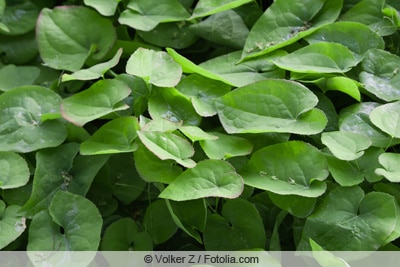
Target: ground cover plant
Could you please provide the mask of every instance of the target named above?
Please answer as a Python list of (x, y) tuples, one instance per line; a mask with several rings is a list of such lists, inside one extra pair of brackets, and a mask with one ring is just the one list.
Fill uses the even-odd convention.
[(266, 250), (398, 250), (400, 233), (400, 34), (400, 2), (396, 0), (281, 0), (269, 1), (241, 0), (111, 0), (105, 1), (83, 0), (0, 0), (0, 250), (210, 250), (219, 251), (259, 249)]

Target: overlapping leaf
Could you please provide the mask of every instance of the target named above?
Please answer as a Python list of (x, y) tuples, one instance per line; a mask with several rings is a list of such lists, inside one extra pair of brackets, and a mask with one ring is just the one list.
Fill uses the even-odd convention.
[(15, 153), (11, 152), (0, 152), (0, 189), (7, 189), (20, 187), (24, 185), (28, 182), (30, 175), (29, 169), (27, 164), (25, 160), (19, 155)]
[(375, 172), (379, 175), (383, 176), (387, 179), (392, 182), (400, 182), (400, 154), (392, 153), (382, 153), (379, 157), (379, 163), (384, 167), (382, 168), (377, 168)]

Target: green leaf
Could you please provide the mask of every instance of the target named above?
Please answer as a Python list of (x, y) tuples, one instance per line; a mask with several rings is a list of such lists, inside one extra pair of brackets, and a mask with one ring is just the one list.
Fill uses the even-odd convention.
[(179, 131), (180, 131), (193, 142), (201, 140), (214, 140), (218, 139), (218, 136), (211, 133), (211, 134), (204, 131), (200, 128), (195, 126), (183, 126), (179, 127)]
[(218, 214), (213, 214), (208, 217), (206, 227), (204, 233), (204, 241), (205, 249), (209, 251), (233, 251), (247, 249), (264, 249), (266, 242), (266, 235), (264, 226), (259, 211), (249, 202), (240, 198), (227, 201), (222, 208), (222, 216)]
[(182, 169), (178, 166), (177, 166), (175, 161), (171, 160), (162, 160), (153, 153), (147, 149), (140, 143), (138, 149), (134, 152), (135, 166), (142, 179), (147, 182), (153, 182), (170, 183), (178, 176), (182, 173)]
[(62, 100), (61, 109), (62, 116), (67, 120), (79, 126), (82, 126), (86, 123), (116, 111), (127, 109), (127, 105), (121, 103), (121, 101), (127, 97), (131, 92), (130, 88), (126, 86), (123, 82), (114, 79), (112, 80), (101, 80), (95, 83), (85, 90)]
[(45, 64), (55, 69), (62, 69), (72, 71), (77, 71), (83, 66), (87, 59), (91, 59), (98, 60), (104, 57), (112, 46), (116, 38), (116, 32), (111, 21), (101, 16), (95, 11), (83, 6), (60, 6), (51, 10), (46, 8), (42, 10), (38, 19), (36, 31), (39, 50), (42, 58)]
[(112, 16), (115, 12), (117, 8), (119, 2), (123, 1), (121, 0), (84, 0), (85, 5), (90, 6), (96, 9), (98, 12), (104, 16)]
[(126, 68), (126, 72), (133, 75), (143, 78), (147, 83), (153, 84), (160, 87), (174, 87), (178, 83), (180, 79), (182, 74), (182, 70), (180, 66), (166, 53), (162, 51), (157, 51), (141, 48), (139, 48), (131, 55), (127, 63)]
[(371, 111), (370, 115), (370, 119), (373, 124), (383, 131), (388, 134), (393, 138), (400, 138), (400, 101), (396, 102), (382, 105), (377, 107)]
[(299, 49), (287, 55), (272, 61), (278, 66), (283, 69), (300, 73), (344, 73), (348, 71), (353, 67), (357, 65), (358, 61), (353, 55), (348, 48), (341, 44), (324, 42), (318, 42)]
[(336, 76), (337, 77), (333, 77), (326, 79), (325, 84), (323, 89), (325, 92), (328, 91), (339, 91), (344, 93), (350, 96), (359, 102), (361, 102), (361, 95), (359, 89), (360, 84), (356, 81), (352, 79), (346, 77)]
[[(352, 52), (353, 52), (357, 59), (361, 59), (365, 53), (370, 49), (374, 49), (375, 48), (380, 49), (384, 49), (384, 42), (382, 38), (373, 31), (367, 26), (363, 24), (356, 22), (345, 21), (341, 21), (330, 24), (325, 25), (309, 36), (305, 37), (305, 40), (311, 44), (321, 42), (332, 42), (341, 44), (345, 46)], [(364, 41), (368, 39), (368, 42)]]
[(324, 249), (332, 251), (342, 250), (353, 251), (371, 251), (376, 250), (385, 244), (386, 240), (395, 228), (397, 220), (396, 215), (396, 201), (393, 196), (379, 192), (372, 192), (365, 195), (362, 189), (358, 187), (342, 188), (344, 187), (337, 187), (328, 194), (320, 205), (312, 215), (307, 218), (304, 228), (301, 241), (298, 247), (299, 250), (309, 250), (308, 240), (311, 238), (319, 244), (324, 244)]
[(97, 64), (87, 69), (82, 69), (70, 74), (63, 74), (62, 77), (62, 82), (64, 82), (74, 80), (92, 80), (97, 79), (104, 76), (104, 75), (107, 71), (113, 67), (115, 67), (118, 63), (122, 54), (122, 49), (119, 49), (113, 58), (106, 62)]
[(226, 162), (221, 160), (205, 160), (200, 162), (194, 167), (185, 171), (167, 186), (158, 197), (179, 201), (191, 200), (206, 197), (213, 197), (236, 198), (243, 192), (243, 180), (241, 176), (237, 174), (233, 166)]
[(351, 105), (345, 108), (340, 112), (339, 117), (339, 125), (340, 131), (351, 132), (366, 136), (371, 140), (373, 146), (385, 148), (394, 143), (391, 137), (387, 135), (383, 132), (371, 122), (370, 117), (370, 113), (380, 104), (372, 102), (362, 102), (362, 103)]
[(143, 144), (152, 152), (159, 158), (162, 160), (170, 159), (175, 160), (179, 164), (185, 167), (190, 168), (194, 167), (197, 164), (189, 158), (194, 155), (194, 150), (190, 143), (186, 140), (172, 133), (166, 132), (160, 132), (152, 131), (154, 132), (137, 131), (138, 135)]
[(244, 138), (236, 136), (223, 134), (215, 132), (211, 133), (219, 138), (212, 140), (201, 140), (200, 143), (201, 147), (210, 159), (225, 159), (233, 157), (248, 155), (252, 152), (253, 146), (251, 142)]
[(319, 245), (314, 241), (310, 238), (310, 246), (313, 252), (314, 257), (321, 266), (326, 267), (351, 267), (346, 261), (341, 258), (335, 256), (331, 253), (327, 251), (326, 251)]
[(382, 166), (384, 168), (377, 168), (375, 171), (377, 175), (381, 175), (391, 182), (395, 183), (400, 182), (400, 164), (399, 166), (400, 158), (400, 154), (394, 153), (382, 153), (379, 157), (379, 162)]
[(38, 77), (40, 73), (39, 68), (31, 66), (16, 66), (11, 64), (7, 65), (0, 69), (0, 79), (2, 82), (0, 85), (0, 91), (7, 91), (12, 89), (18, 87), (26, 85), (32, 85)]
[(30, 62), (35, 59), (38, 55), (38, 50), (36, 42), (35, 33), (30, 31), (29, 33), (21, 35), (12, 36), (0, 35), (0, 45), (1, 61), (19, 65), (20, 64), (26, 64)]
[(171, 201), (167, 201), (167, 205), (170, 211), (172, 217), (177, 226), (184, 231), (190, 236), (194, 238), (198, 242), (201, 244), (203, 243), (202, 238), (200, 234), (204, 231), (206, 225), (207, 219), (207, 208), (205, 199), (199, 199), (193, 200), (179, 202)]
[(360, 157), (364, 154), (364, 150), (371, 146), (371, 142), (369, 138), (359, 134), (350, 132), (338, 131), (328, 132), (322, 133), (321, 138), (322, 143), (327, 146), (332, 153), (339, 159), (344, 160), (350, 160), (348, 161), (354, 160)]
[(339, 15), (342, 7), (343, 1), (331, 0), (296, 0), (292, 1), (278, 0), (273, 3), (257, 21), (251, 30), (245, 44), (242, 55), (242, 59), (247, 59), (265, 54), (291, 44), (312, 33), (320, 27), (326, 24), (329, 24), (335, 21)]
[(121, 117), (116, 119), (112, 120), (105, 124), (99, 129), (88, 139), (83, 142), (80, 147), (80, 153), (83, 155), (108, 154), (131, 152), (137, 150), (137, 144), (133, 141), (136, 139), (137, 135), (136, 131), (140, 128), (136, 117)]
[(102, 239), (100, 249), (106, 251), (149, 251), (153, 250), (153, 246), (151, 237), (144, 231), (140, 231), (135, 221), (130, 218), (122, 218), (117, 221), (113, 222), (105, 231)]
[(26, 228), (26, 223), (25, 225), (26, 218), (18, 215), (18, 211), (21, 206), (13, 205), (6, 207), (5, 203), (0, 199), (0, 228), (2, 233), (0, 236), (0, 249), (5, 247), (19, 237), (23, 233)]
[(193, 74), (182, 78), (182, 79), (176, 87), (181, 93), (190, 98), (193, 106), (197, 113), (203, 117), (209, 117), (217, 114), (216, 108), (214, 104), (215, 98), (219, 97), (229, 92), (231, 88), (230, 86), (222, 82), (204, 77), (197, 74)]
[(169, 239), (174, 235), (178, 228), (173, 220), (169, 211), (165, 200), (157, 200), (151, 203), (147, 208), (145, 214), (143, 223), (146, 230), (150, 235), (152, 239), (155, 244), (159, 244), (163, 243)]
[(204, 20), (196, 24), (193, 24), (190, 29), (199, 36), (214, 43), (240, 49), (244, 46), (249, 31), (245, 23), (241, 17), (235, 12), (231, 10), (228, 10), (223, 12), (215, 14)]
[(148, 107), (148, 111), (151, 116), (154, 120), (161, 120), (161, 119), (169, 121), (173, 123), (179, 123), (185, 125), (190, 125), (194, 126), (199, 125), (201, 121), (201, 117), (197, 114), (190, 100), (186, 97), (179, 91), (174, 88), (154, 88), (152, 96), (149, 98)]
[[(32, 220), (29, 230), (29, 240), (27, 249), (31, 251), (97, 251), (100, 241), (102, 222), (101, 216), (95, 205), (84, 197), (67, 192), (59, 191), (52, 200), (47, 210), (38, 213)], [(36, 259), (40, 259), (39, 255), (36, 255)]]
[(316, 148), (307, 143), (300, 141), (288, 141), (290, 142), (281, 143), (265, 147), (255, 152), (252, 156), (250, 160), (241, 172), (244, 180), (245, 184), (253, 187), (258, 188), (282, 195), (295, 195), (307, 197), (317, 197), (323, 194), (326, 189), (326, 185), (323, 181), (327, 178), (329, 173), (327, 163), (322, 153)]
[(55, 148), (44, 149), (36, 152), (36, 167), (34, 176), (32, 193), (29, 199), (21, 209), (21, 211), (30, 217), (47, 208), (55, 194), (61, 190), (67, 191), (81, 195), (86, 195), (95, 176), (108, 159), (108, 157), (103, 155), (91, 156), (77, 156), (79, 149), (79, 144), (73, 143), (68, 143)]
[(365, 55), (362, 65), (363, 71), (359, 74), (360, 81), (364, 86), (367, 91), (375, 96), (388, 102), (393, 101), (400, 100), (400, 67), (399, 69), (400, 61), (400, 57), (383, 50), (375, 49), (370, 49)]
[(128, 5), (128, 9), (122, 12), (118, 20), (119, 24), (127, 25), (135, 29), (145, 31), (149, 31), (153, 29), (160, 23), (179, 21), (185, 20), (191, 16), (184, 7), (176, 0), (163, 0), (162, 2), (149, 0), (131, 0)]
[(313, 109), (319, 100), (312, 92), (302, 85), (295, 82), (284, 80), (275, 80), (271, 79), (251, 84), (237, 89), (216, 100), (216, 106), (220, 120), (225, 130), (229, 133), (252, 133), (273, 132), (286, 133), (309, 134), (315, 134), (321, 132), (325, 127), (327, 123), (327, 119), (323, 112), (317, 109)]
[(248, 3), (252, 1), (250, 0), (222, 0), (218, 1), (210, 0), (200, 0), (196, 5), (192, 15), (190, 18), (190, 20), (194, 19), (208, 16), (228, 10), (236, 8), (240, 6)]
[(25, 160), (19, 155), (15, 153), (11, 152), (0, 152), (0, 189), (8, 189), (15, 188), (23, 186), (28, 183), (30, 175), (29, 169), (27, 164)]
[(301, 218), (305, 218), (311, 214), (315, 207), (316, 201), (317, 203), (317, 198), (311, 198), (294, 195), (281, 195), (270, 192), (268, 195), (272, 202), (278, 207), (288, 212), (294, 216)]
[(58, 120), (43, 120), (43, 116), (59, 116), (59, 107), (61, 99), (57, 94), (45, 88), (37, 86), (24, 86), (8, 91), (0, 95), (0, 151), (11, 151), (24, 153), (34, 151), (42, 148), (58, 146), (67, 138), (67, 132), (63, 123)]
[(2, 27), (0, 27), (0, 33), (10, 35), (17, 35), (24, 34), (31, 31), (35, 28), (35, 24), (39, 14), (40, 10), (37, 6), (29, 1), (24, 0), (20, 1), (7, 1), (4, 9), (4, 13), (0, 16)]

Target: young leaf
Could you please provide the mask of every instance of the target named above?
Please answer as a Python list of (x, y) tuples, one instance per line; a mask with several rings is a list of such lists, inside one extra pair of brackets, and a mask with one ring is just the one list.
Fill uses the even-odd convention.
[(137, 150), (137, 144), (133, 143), (137, 136), (136, 131), (140, 128), (136, 117), (121, 117), (116, 119), (112, 120), (105, 124), (99, 129), (88, 139), (83, 142), (80, 147), (80, 153), (83, 155), (108, 154), (131, 152)]
[(329, 149), (338, 159), (351, 161), (356, 159), (360, 157), (364, 154), (364, 150), (368, 148), (372, 144), (369, 138), (362, 135), (350, 132), (338, 131), (333, 132), (328, 132), (322, 133), (321, 138), (322, 143), (326, 145)]
[(400, 101), (396, 102), (382, 105), (378, 107), (371, 111), (370, 115), (370, 119), (373, 124), (383, 131), (388, 134), (393, 138), (400, 138)]
[(384, 176), (385, 178), (391, 182), (396, 183), (400, 182), (400, 164), (399, 166), (400, 158), (400, 154), (394, 153), (382, 153), (379, 157), (379, 163), (384, 167), (382, 168), (378, 168), (375, 170), (376, 174)]
[(360, 187), (337, 187), (328, 194), (320, 205), (312, 215), (307, 218), (304, 228), (301, 241), (298, 247), (301, 250), (309, 250), (309, 246), (308, 242), (310, 238), (319, 244), (324, 244), (324, 249), (332, 251), (342, 250), (355, 251), (375, 251), (385, 244), (386, 239), (393, 231), (396, 225), (397, 220), (396, 215), (396, 201), (393, 196), (379, 192), (372, 192), (365, 195), (363, 191)]
[(25, 153), (48, 147), (54, 147), (59, 145), (67, 138), (67, 133), (65, 125), (58, 120), (43, 120), (43, 116), (49, 116), (59, 117), (59, 107), (61, 99), (57, 94), (52, 91), (42, 87), (36, 86), (24, 86), (8, 91), (0, 95), (0, 151), (11, 151)]
[(200, 162), (194, 167), (185, 171), (180, 175), (162, 191), (159, 197), (178, 201), (182, 201), (207, 197), (213, 197), (236, 198), (243, 192), (243, 180), (241, 176), (237, 174), (233, 166), (226, 162), (221, 160), (206, 160), (201, 162)]
[(222, 216), (218, 214), (213, 214), (208, 217), (206, 226), (203, 237), (204, 241), (205, 249), (211, 251), (230, 251), (248, 249), (264, 249), (266, 242), (266, 237), (265, 228), (259, 212), (254, 206), (254, 205), (246, 200), (238, 198), (238, 199), (229, 200), (222, 206)]
[(323, 89), (325, 92), (333, 90), (334, 91), (339, 91), (344, 93), (350, 96), (359, 102), (361, 102), (361, 95), (359, 89), (360, 85), (361, 84), (356, 81), (352, 79), (346, 77), (336, 76), (337, 77), (333, 77), (326, 79), (325, 85)]
[(323, 194), (326, 189), (326, 184), (323, 182), (327, 177), (329, 173), (327, 163), (323, 155), (319, 150), (307, 143), (300, 141), (290, 141), (283, 143), (275, 144), (256, 151), (252, 156), (250, 160), (241, 172), (244, 180), (245, 184), (253, 187), (258, 188), (282, 195), (295, 195), (307, 197), (317, 197)]
[(119, 49), (113, 58), (106, 62), (100, 63), (91, 67), (87, 69), (82, 69), (70, 74), (63, 74), (62, 77), (62, 82), (64, 82), (74, 80), (92, 80), (97, 79), (103, 76), (108, 70), (117, 65), (119, 61), (122, 54), (122, 49)]
[(317, 244), (314, 240), (310, 239), (310, 246), (314, 257), (321, 266), (328, 267), (351, 267), (346, 261), (341, 258), (334, 256), (331, 252), (327, 251), (324, 250), (321, 246)]
[(6, 207), (5, 203), (0, 199), (0, 228), (2, 232), (0, 236), (0, 249), (2, 249), (19, 237), (23, 233), (26, 228), (26, 223), (25, 225), (26, 218), (19, 215), (18, 216), (18, 212), (21, 206), (13, 205)]
[(353, 55), (347, 47), (337, 43), (319, 42), (304, 47), (297, 50), (292, 53), (272, 61), (280, 68), (300, 73), (343, 73), (348, 71), (353, 67), (357, 65), (358, 61)]
[(151, 0), (131, 0), (128, 5), (128, 9), (122, 12), (118, 20), (120, 24), (127, 25), (135, 29), (145, 31), (149, 31), (153, 29), (160, 23), (168, 22), (181, 21), (187, 19), (190, 15), (184, 7), (176, 0), (163, 0), (162, 2)]
[(253, 146), (251, 142), (244, 138), (236, 136), (223, 134), (215, 132), (211, 133), (218, 138), (214, 140), (201, 140), (200, 143), (201, 147), (210, 159), (225, 159), (238, 156), (242, 156), (250, 154), (252, 152)]
[(201, 140), (214, 140), (218, 139), (218, 136), (213, 134), (214, 133), (211, 134), (204, 131), (200, 128), (195, 126), (182, 126), (180, 127), (179, 128), (179, 132), (180, 131), (193, 142)]
[(84, 91), (75, 94), (62, 100), (61, 109), (62, 116), (67, 120), (79, 126), (83, 126), (86, 123), (111, 113), (117, 111), (127, 109), (127, 105), (121, 103), (121, 101), (127, 97), (131, 92), (130, 88), (126, 86), (123, 82), (114, 79), (112, 80), (101, 80), (93, 84), (91, 87)]
[(143, 144), (152, 152), (158, 157), (163, 160), (170, 159), (175, 160), (179, 164), (185, 167), (190, 168), (194, 167), (197, 164), (189, 158), (194, 155), (194, 150), (190, 143), (181, 137), (171, 133), (167, 132), (158, 132), (154, 131), (150, 132), (142, 131), (137, 131), (138, 135)]
[(131, 55), (127, 63), (126, 68), (126, 73), (133, 75), (143, 78), (147, 83), (153, 84), (160, 87), (174, 87), (179, 81), (181, 77), (182, 73), (182, 68), (166, 53), (162, 51), (157, 51), (141, 48), (139, 48)]
[[(55, 69), (74, 71), (79, 70), (84, 64), (89, 57), (98, 60), (104, 57), (112, 46), (116, 38), (116, 32), (111, 21), (103, 17), (96, 12), (84, 6), (61, 6), (53, 9), (43, 8), (38, 19), (36, 31), (39, 50), (42, 58), (45, 64)], [(79, 25), (79, 34), (76, 34), (77, 28), (69, 25)]]
[(23, 186), (28, 183), (30, 175), (29, 169), (26, 161), (22, 157), (15, 153), (11, 152), (0, 152), (0, 189), (8, 189), (15, 188)]
[(222, 0), (218, 1), (208, 0), (200, 0), (196, 5), (192, 15), (190, 18), (190, 20), (203, 17), (208, 16), (228, 10), (236, 8), (247, 3), (251, 2), (251, 0)]
[(252, 133), (273, 132), (286, 133), (309, 134), (315, 134), (321, 132), (325, 127), (327, 123), (326, 117), (322, 111), (313, 108), (318, 103), (318, 98), (308, 89), (304, 86), (295, 82), (284, 80), (275, 80), (271, 79), (251, 84), (237, 89), (219, 98), (215, 102), (220, 120), (225, 130), (229, 133)]

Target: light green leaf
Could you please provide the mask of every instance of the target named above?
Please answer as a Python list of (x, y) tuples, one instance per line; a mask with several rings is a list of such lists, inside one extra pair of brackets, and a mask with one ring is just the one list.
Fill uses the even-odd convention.
[(362, 67), (363, 71), (359, 74), (360, 81), (368, 92), (371, 93), (377, 97), (388, 102), (400, 100), (400, 85), (399, 87), (400, 79), (400, 57), (384, 50), (372, 49), (365, 53), (365, 57), (362, 63)]
[(372, 110), (370, 114), (370, 119), (373, 124), (383, 131), (388, 134), (393, 138), (400, 138), (400, 101), (396, 102), (382, 105)]
[(174, 160), (179, 164), (185, 167), (190, 168), (194, 167), (197, 164), (189, 158), (194, 155), (194, 150), (190, 143), (186, 140), (172, 133), (168, 132), (160, 132), (152, 131), (154, 132), (137, 131), (138, 135), (143, 144), (152, 152), (158, 157), (162, 160), (170, 159)]
[(25, 160), (19, 155), (15, 153), (11, 152), (0, 152), (0, 189), (8, 189), (15, 188), (23, 186), (28, 183), (30, 175), (29, 169), (27, 164)]
[[(99, 245), (101, 236), (102, 220), (100, 213), (94, 204), (84, 197), (67, 192), (59, 191), (52, 200), (47, 210), (42, 211), (35, 216), (32, 221), (29, 230), (29, 240), (27, 249), (31, 251), (96, 251)], [(39, 255), (35, 255), (37, 261), (40, 259)]]
[(104, 75), (108, 70), (117, 65), (119, 61), (122, 54), (122, 49), (119, 49), (113, 58), (106, 62), (95, 65), (87, 69), (82, 69), (70, 74), (63, 74), (62, 77), (62, 82), (64, 82), (74, 80), (92, 80), (97, 79), (104, 76)]
[(112, 16), (115, 12), (117, 8), (119, 2), (123, 1), (121, 0), (84, 0), (85, 5), (91, 6), (91, 7), (95, 8), (98, 12), (104, 16)]
[(377, 168), (375, 171), (377, 175), (381, 175), (385, 177), (388, 180), (395, 183), (400, 182), (400, 154), (394, 153), (382, 153), (379, 157), (379, 163), (384, 167), (382, 168)]
[(182, 68), (166, 53), (162, 51), (157, 51), (141, 48), (139, 48), (131, 55), (127, 63), (126, 68), (126, 72), (132, 75), (134, 75), (142, 78), (148, 83), (156, 85), (160, 87), (174, 87), (179, 81), (181, 77), (182, 73)]
[(61, 109), (62, 116), (67, 120), (79, 126), (83, 126), (86, 123), (116, 111), (127, 109), (127, 105), (121, 103), (121, 101), (127, 97), (131, 92), (130, 88), (126, 86), (123, 82), (113, 79), (115, 80), (101, 80), (95, 83), (87, 89), (62, 100)]
[(178, 123), (184, 125), (190, 125), (195, 126), (199, 125), (201, 121), (201, 117), (197, 114), (190, 100), (179, 91), (174, 88), (154, 88), (152, 96), (149, 98), (148, 107), (148, 111), (151, 116), (154, 120), (166, 120), (173, 123)]
[(11, 151), (24, 153), (34, 151), (42, 148), (58, 146), (67, 138), (67, 132), (64, 124), (58, 120), (44, 120), (43, 117), (48, 116), (59, 117), (60, 108), (59, 107), (61, 99), (56, 93), (45, 88), (37, 86), (24, 86), (8, 91), (0, 95), (0, 151)]
[(349, 71), (353, 67), (357, 65), (358, 61), (353, 55), (348, 48), (341, 44), (324, 42), (318, 42), (299, 49), (287, 55), (272, 61), (280, 68), (300, 73), (343, 73)]
[(0, 91), (7, 91), (12, 89), (18, 87), (26, 85), (32, 85), (38, 77), (40, 73), (39, 68), (31, 66), (16, 66), (11, 64), (0, 68), (0, 80), (2, 81), (0, 85)]
[(62, 69), (70, 71), (77, 71), (82, 67), (88, 58), (98, 60), (104, 57), (112, 46), (116, 38), (116, 32), (111, 21), (103, 17), (95, 11), (83, 6), (59, 6), (51, 10), (47, 8), (43, 9), (38, 19), (36, 31), (38, 45), (41, 57), (45, 64), (55, 69)]
[(181, 93), (190, 98), (193, 106), (197, 113), (203, 117), (209, 117), (217, 114), (216, 108), (214, 104), (215, 98), (219, 97), (227, 93), (231, 90), (231, 86), (222, 82), (204, 77), (197, 74), (193, 74), (182, 78), (182, 79), (176, 87)]
[(171, 160), (162, 160), (155, 155), (141, 144), (140, 143), (138, 149), (134, 152), (135, 166), (142, 179), (147, 182), (158, 182), (165, 183), (169, 184), (178, 176), (182, 173), (182, 169), (177, 165), (175, 161)]
[(247, 3), (251, 2), (251, 0), (222, 0), (218, 1), (212, 0), (200, 0), (196, 5), (192, 15), (189, 20), (199, 18), (212, 15), (218, 13), (228, 10), (236, 8)]
[(324, 79), (324, 84), (323, 91), (339, 91), (344, 93), (350, 96), (356, 100), (360, 102), (361, 102), (361, 95), (359, 89), (360, 84), (356, 81), (352, 79), (346, 77), (336, 76), (337, 77), (332, 77), (325, 80)]
[(290, 142), (281, 143), (269, 146), (256, 151), (252, 156), (250, 160), (241, 172), (244, 180), (245, 184), (253, 187), (258, 188), (282, 195), (295, 195), (307, 197), (317, 197), (323, 194), (326, 189), (326, 185), (323, 181), (327, 178), (329, 173), (327, 163), (322, 153), (316, 148), (307, 143), (300, 141), (288, 141)]
[(215, 132), (212, 132), (212, 134), (219, 138), (212, 140), (201, 140), (200, 143), (201, 147), (210, 159), (225, 159), (233, 157), (248, 155), (252, 152), (253, 146), (251, 142), (244, 138), (236, 136), (223, 134)]
[(137, 150), (137, 144), (133, 141), (136, 139), (137, 135), (136, 131), (140, 128), (136, 117), (121, 117), (116, 119), (112, 120), (105, 124), (99, 129), (88, 139), (83, 142), (80, 147), (80, 153), (83, 155), (108, 154), (131, 152)]
[(351, 161), (356, 159), (360, 157), (364, 154), (364, 150), (371, 146), (371, 142), (369, 138), (359, 134), (350, 132), (338, 131), (328, 132), (322, 133), (321, 138), (322, 143), (328, 147), (329, 149), (338, 159)]
[(318, 103), (318, 99), (309, 89), (298, 83), (285, 80), (276, 80), (270, 79), (245, 86), (237, 89), (216, 100), (216, 106), (220, 120), (225, 130), (229, 133), (252, 133), (273, 132), (286, 133), (309, 134), (315, 134), (321, 132), (325, 127), (327, 123), (326, 117), (322, 111), (313, 108)]
[(6, 207), (5, 203), (0, 199), (0, 228), (2, 233), (0, 236), (0, 249), (5, 247), (19, 237), (23, 233), (26, 228), (26, 223), (25, 225), (26, 218), (18, 215), (18, 211), (21, 206), (13, 205)]
[(340, 131), (351, 132), (363, 135), (367, 137), (371, 140), (373, 146), (385, 148), (396, 143), (391, 137), (387, 135), (383, 132), (371, 122), (370, 117), (370, 113), (380, 104), (373, 102), (364, 102), (352, 105), (345, 108), (340, 112), (339, 117), (339, 127)]
[(159, 244), (163, 243), (172, 237), (178, 229), (177, 226), (173, 220), (169, 211), (165, 200), (157, 200), (151, 203), (147, 208), (145, 214), (143, 223), (146, 230), (152, 238), (155, 244)]
[(201, 140), (214, 140), (218, 139), (218, 136), (213, 134), (214, 133), (208, 133), (204, 131), (200, 128), (195, 126), (182, 126), (180, 127), (179, 128), (179, 132), (180, 131), (193, 142)]
[(3, 24), (0, 27), (0, 33), (8, 35), (17, 35), (24, 34), (35, 29), (35, 24), (38, 17), (40, 11), (39, 7), (29, 1), (7, 1), (4, 9), (4, 13), (0, 17), (0, 24)]
[(251, 30), (245, 44), (242, 55), (242, 59), (247, 59), (265, 54), (296, 42), (302, 38), (312, 33), (320, 27), (326, 24), (330, 24), (336, 20), (340, 13), (343, 2), (342, 0), (295, 0), (289, 1), (283, 0), (276, 0), (257, 21)]
[(253, 249), (264, 249), (266, 242), (266, 238), (265, 227), (259, 212), (254, 206), (254, 205), (246, 200), (238, 198), (238, 199), (229, 200), (222, 206), (222, 216), (218, 214), (213, 214), (208, 216), (207, 222), (203, 237), (204, 241), (205, 249), (209, 251), (231, 251)]
[(237, 174), (233, 166), (226, 162), (221, 160), (205, 160), (200, 162), (194, 167), (185, 171), (180, 175), (162, 191), (159, 197), (178, 201), (182, 201), (208, 197), (236, 198), (243, 192), (243, 180), (241, 176)]
[(380, 248), (395, 229), (397, 220), (396, 216), (396, 201), (393, 196), (379, 192), (372, 192), (365, 195), (363, 191), (360, 187), (337, 187), (330, 192), (312, 215), (307, 218), (300, 243), (297, 249), (302, 250), (309, 250), (309, 239), (312, 239), (319, 244), (324, 244), (324, 249), (331, 251), (343, 250), (350, 251), (374, 251)]
[(144, 231), (140, 231), (135, 221), (130, 218), (123, 218), (114, 222), (108, 226), (104, 233), (100, 246), (101, 250), (108, 251), (149, 251), (153, 250), (152, 240), (148, 233)]
[(149, 31), (153, 29), (160, 23), (179, 21), (185, 20), (191, 16), (184, 7), (176, 0), (163, 0), (162, 2), (149, 0), (131, 0), (128, 5), (128, 9), (122, 12), (118, 20), (120, 24), (127, 25), (135, 29), (145, 31)]
[(341, 258), (335, 256), (330, 252), (326, 251), (319, 245), (314, 241), (310, 238), (310, 246), (313, 252), (313, 256), (321, 266), (326, 267), (351, 267), (346, 261)]

